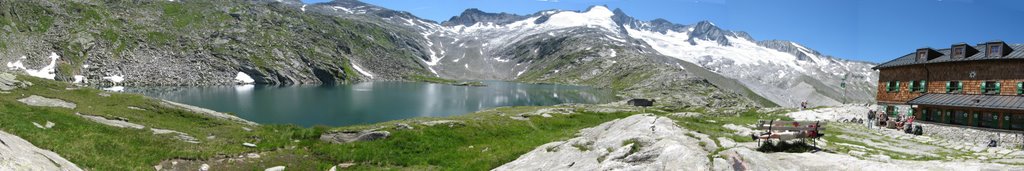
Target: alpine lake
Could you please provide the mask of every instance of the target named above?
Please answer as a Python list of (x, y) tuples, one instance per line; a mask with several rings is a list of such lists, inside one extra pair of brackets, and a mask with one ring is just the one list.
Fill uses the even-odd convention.
[(374, 123), (419, 117), (440, 117), (466, 114), (497, 107), (508, 106), (544, 106), (571, 103), (593, 104), (612, 102), (618, 100), (612, 90), (577, 86), (546, 84), (534, 84), (499, 81), (481, 81), (485, 86), (462, 86), (417, 82), (379, 81), (353, 84), (288, 86), (253, 85), (190, 87), (138, 87), (126, 88), (125, 91), (206, 108), (235, 115), (251, 121), (263, 124), (293, 124), (307, 127), (316, 125), (335, 126), (343, 126)]

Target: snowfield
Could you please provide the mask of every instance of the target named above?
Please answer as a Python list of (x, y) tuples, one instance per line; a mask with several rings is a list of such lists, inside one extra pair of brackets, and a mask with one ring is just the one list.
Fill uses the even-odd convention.
[[(21, 70), (25, 71), (29, 75), (35, 77), (48, 79), (53, 80), (56, 76), (55, 69), (56, 65), (56, 61), (61, 57), (55, 53), (51, 52), (51, 55), (49, 56), (50, 60), (49, 64), (37, 70), (31, 69), (26, 68), (21, 61), (9, 62), (6, 65), (9, 70)], [(24, 56), (20, 59), (27, 59)]]
[(356, 70), (361, 74), (371, 78), (371, 80), (374, 76), (374, 75), (364, 70), (356, 64), (352, 63), (352, 67)]
[(242, 72), (238, 72), (235, 77), (236, 83), (243, 84), (251, 84), (255, 82), (255, 80), (249, 76), (249, 75)]
[(123, 76), (119, 75), (111, 75), (113, 76), (108, 76), (102, 77), (102, 79), (110, 81), (114, 83), (120, 83), (124, 81), (125, 80)]

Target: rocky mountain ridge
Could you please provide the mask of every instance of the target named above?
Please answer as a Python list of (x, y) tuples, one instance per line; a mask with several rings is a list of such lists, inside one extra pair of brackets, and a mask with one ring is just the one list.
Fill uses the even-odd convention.
[[(110, 2), (82, 1), (43, 1), (39, 3), (14, 3), (1, 5), (0, 27), (6, 30), (0, 36), (14, 41), (0, 45), (0, 63), (7, 63), (8, 69), (53, 74), (53, 79), (93, 84), (142, 85), (199, 85), (244, 83), (269, 84), (328, 84), (375, 80), (407, 80), (411, 77), (436, 77), (465, 80), (510, 80), (595, 86), (616, 89), (631, 97), (665, 94), (706, 94), (723, 88), (722, 97), (744, 96), (750, 99), (765, 98), (775, 104), (793, 106), (798, 98), (821, 103), (817, 105), (837, 104), (844, 94), (858, 101), (869, 101), (877, 73), (867, 69), (872, 64), (852, 62), (827, 56), (794, 43), (782, 41), (755, 41), (748, 33), (723, 30), (707, 20), (686, 26), (661, 19), (643, 21), (632, 18), (623, 11), (595, 5), (584, 11), (549, 10), (527, 15), (492, 13), (472, 9), (441, 23), (419, 18), (407, 12), (393, 10), (353, 0), (338, 0), (324, 3), (306, 4), (296, 0), (280, 1), (262, 1), (184, 2), (176, 1)], [(841, 93), (837, 75), (851, 77), (854, 93)], [(29, 12), (53, 15), (30, 15), (55, 22), (37, 23), (22, 18)], [(49, 53), (56, 54), (58, 60), (46, 64), (42, 57)], [(665, 82), (666, 77), (676, 77), (684, 83)], [(664, 92), (665, 89), (682, 89), (684, 92)], [(681, 100), (697, 102), (704, 98)], [(98, 22), (118, 24), (94, 24)]]
[[(492, 50), (503, 50), (531, 37), (556, 37), (579, 30), (590, 30), (603, 33), (591, 37), (604, 37), (597, 40), (603, 44), (628, 47), (615, 52), (633, 51), (644, 56), (667, 56), (697, 65), (714, 73), (733, 79), (774, 103), (786, 106), (796, 106), (805, 100), (813, 105), (832, 105), (848, 102), (871, 102), (876, 84), (877, 73), (869, 68), (875, 64), (841, 59), (826, 55), (793, 42), (780, 40), (758, 41), (745, 32), (721, 29), (708, 20), (689, 25), (675, 24), (663, 19), (643, 21), (632, 18), (620, 9), (612, 10), (604, 6), (593, 6), (584, 11), (550, 10), (522, 16), (504, 13), (488, 13), (472, 9), (441, 23), (442, 30), (430, 33), (443, 38), (456, 37), (450, 42), (433, 42), (444, 49), (433, 62), (440, 64), (440, 76), (464, 79), (519, 79), (518, 76), (510, 78), (502, 72), (483, 74), (484, 78), (472, 76), (446, 75), (444, 71), (459, 71), (455, 73), (488, 73), (484, 71), (468, 69), (465, 65), (485, 65), (498, 66), (500, 72), (511, 68), (515, 73), (534, 72), (521, 65), (523, 61), (516, 61), (516, 66), (510, 67), (501, 64), (506, 54), (496, 53)], [(474, 61), (471, 57), (488, 56), (496, 60)], [(678, 62), (669, 61), (661, 63), (671, 66), (678, 66)], [(456, 60), (446, 61), (451, 54), (459, 55)], [(467, 55), (467, 49), (480, 52)], [(455, 67), (444, 66), (453, 62)]]

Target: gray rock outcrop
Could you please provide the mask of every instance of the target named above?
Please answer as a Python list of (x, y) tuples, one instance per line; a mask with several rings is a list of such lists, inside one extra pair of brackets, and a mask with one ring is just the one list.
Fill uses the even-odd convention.
[(189, 135), (189, 134), (173, 130), (150, 128), (150, 129), (155, 135), (166, 134), (175, 134), (174, 138), (182, 141), (190, 143), (197, 144), (199, 143), (198, 139)]
[(707, 157), (708, 153), (700, 144), (700, 140), (685, 134), (700, 134), (683, 129), (676, 125), (672, 119), (646, 114), (641, 114), (604, 123), (597, 126), (581, 130), (578, 137), (564, 141), (559, 141), (545, 144), (521, 156), (515, 160), (493, 170), (706, 170), (710, 169), (710, 162)]
[(76, 104), (72, 103), (59, 99), (53, 99), (35, 95), (31, 95), (30, 97), (19, 99), (18, 101), (30, 106), (53, 107), (58, 107), (72, 109), (76, 109)]
[(0, 91), (8, 91), (13, 90), (17, 88), (26, 87), (32, 84), (24, 81), (19, 81), (17, 80), (15, 75), (7, 73), (0, 73)]
[(160, 104), (166, 107), (175, 108), (184, 110), (200, 114), (215, 118), (220, 119), (228, 120), (250, 125), (258, 125), (257, 123), (246, 120), (229, 114), (223, 113), (208, 109), (189, 105), (170, 101), (164, 100)]
[(142, 129), (146, 127), (145, 126), (129, 122), (123, 120), (119, 120), (107, 119), (103, 117), (99, 116), (76, 113), (78, 116), (91, 120), (91, 121), (110, 126), (122, 128), (138, 129)]
[[(144, 129), (146, 126), (130, 122), (122, 118), (112, 119), (108, 119), (104, 117), (100, 116), (77, 113), (75, 114), (79, 116), (85, 118), (94, 122), (106, 125), (120, 128), (137, 129)], [(199, 143), (198, 139), (191, 136), (189, 134), (173, 130), (164, 129), (150, 128), (154, 135), (171, 134), (175, 134), (174, 139), (180, 140), (186, 142), (195, 144)]]
[(75, 171), (82, 171), (79, 167), (55, 153), (48, 150), (38, 148), (26, 140), (3, 131), (0, 131), (0, 170), (52, 170)]
[(420, 122), (420, 124), (428, 126), (442, 125), (446, 125), (449, 127), (461, 126), (465, 125), (465, 123), (461, 121), (453, 120), (433, 120), (435, 121), (430, 121)]
[(347, 131), (333, 132), (325, 133), (320, 136), (320, 140), (327, 142), (334, 143), (348, 143), (360, 141), (371, 141), (375, 140), (384, 139), (390, 136), (390, 132), (386, 131), (376, 131), (368, 130), (366, 131)]

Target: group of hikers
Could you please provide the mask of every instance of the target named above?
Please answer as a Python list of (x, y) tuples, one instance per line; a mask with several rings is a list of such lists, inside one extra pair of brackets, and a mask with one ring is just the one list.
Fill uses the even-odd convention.
[(901, 131), (905, 131), (909, 133), (913, 132), (915, 133), (920, 131), (918, 130), (914, 130), (913, 123), (915, 119), (915, 116), (911, 115), (906, 116), (902, 115), (897, 115), (894, 117), (890, 117), (886, 112), (880, 111), (869, 110), (867, 117), (868, 118), (867, 127), (871, 128), (875, 126), (879, 126), (879, 128), (883, 128), (896, 129)]

